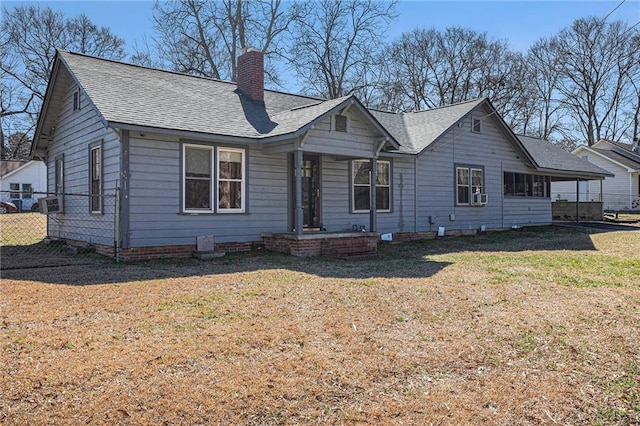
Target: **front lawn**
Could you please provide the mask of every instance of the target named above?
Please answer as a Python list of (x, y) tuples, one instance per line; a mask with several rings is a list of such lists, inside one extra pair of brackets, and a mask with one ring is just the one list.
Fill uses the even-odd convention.
[(549, 228), (383, 246), (381, 260), (354, 263), (324, 259), (302, 259), (271, 253), (239, 254), (207, 262), (181, 261), (4, 271), (0, 288), (0, 424), (504, 424), (640, 424), (640, 232), (601, 232)]

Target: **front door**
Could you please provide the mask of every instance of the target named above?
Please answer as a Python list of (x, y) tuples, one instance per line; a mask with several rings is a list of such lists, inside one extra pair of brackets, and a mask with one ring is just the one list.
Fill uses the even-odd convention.
[[(303, 154), (302, 167), (302, 199), (303, 221), (303, 228), (320, 228), (320, 155)], [(295, 208), (296, 204), (295, 195), (295, 166), (292, 164), (293, 173), (291, 175), (293, 178), (291, 185), (293, 196), (293, 213), (291, 217), (295, 217)]]

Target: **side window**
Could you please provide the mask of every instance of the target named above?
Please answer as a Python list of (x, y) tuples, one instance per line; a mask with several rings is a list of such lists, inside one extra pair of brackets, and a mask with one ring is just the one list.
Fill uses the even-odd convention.
[[(354, 160), (352, 163), (352, 204), (354, 212), (368, 212), (370, 209), (370, 179), (371, 177), (369, 160)], [(382, 212), (389, 212), (391, 209), (391, 163), (388, 161), (381, 161), (379, 159), (376, 163), (376, 210)]]
[(19, 198), (20, 196), (20, 184), (18, 183), (10, 183), (10, 198), (14, 199), (15, 198)]
[(55, 174), (54, 178), (55, 186), (54, 190), (56, 195), (64, 194), (64, 155), (60, 155), (55, 158)]
[(22, 186), (22, 198), (25, 199), (31, 199), (33, 191), (32, 184), (28, 183), (23, 183)]
[(346, 115), (336, 114), (333, 118), (334, 126), (334, 130), (340, 132), (348, 132), (348, 118)]
[(102, 145), (101, 143), (90, 146), (89, 154), (89, 179), (90, 209), (91, 213), (102, 213), (102, 176), (103, 172), (102, 157)]
[(218, 205), (217, 207), (219, 212), (244, 212), (245, 183), (244, 174), (244, 167), (245, 159), (244, 150), (240, 149), (218, 148), (217, 156), (218, 158)]
[(184, 211), (213, 211), (212, 204), (212, 164), (213, 148), (204, 146), (185, 145), (184, 148), (183, 203)]
[(477, 133), (481, 133), (482, 131), (482, 120), (479, 118), (474, 118), (476, 117), (472, 118), (472, 132)]
[(479, 167), (464, 167), (458, 166), (456, 169), (456, 205), (469, 205), (474, 204), (474, 194), (483, 194), (484, 190), (483, 181), (484, 183), (483, 169)]
[(550, 176), (526, 174), (522, 173), (504, 172), (503, 176), (504, 180), (504, 196), (527, 197), (532, 197), (549, 198), (551, 195), (551, 180)]
[(80, 90), (78, 87), (73, 93), (73, 111), (81, 110), (80, 109), (80, 100), (81, 102), (80, 95)]
[(213, 146), (199, 145), (190, 145), (184, 144), (183, 149), (183, 211), (187, 212), (232, 213), (244, 213), (246, 204), (246, 153), (244, 149), (220, 147), (215, 150)]

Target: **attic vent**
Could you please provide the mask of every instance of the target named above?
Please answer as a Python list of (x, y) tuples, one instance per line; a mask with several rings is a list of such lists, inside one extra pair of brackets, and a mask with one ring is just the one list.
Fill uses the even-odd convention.
[(347, 132), (347, 116), (338, 114), (335, 117), (334, 127), (335, 131), (342, 132)]
[(481, 123), (482, 125), (481, 119), (477, 118), (473, 118), (472, 131), (476, 133), (481, 133), (482, 128)]

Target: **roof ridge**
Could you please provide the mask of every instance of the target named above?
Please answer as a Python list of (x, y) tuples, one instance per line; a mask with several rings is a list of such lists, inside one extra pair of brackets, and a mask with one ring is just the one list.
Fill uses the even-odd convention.
[(484, 101), (488, 97), (481, 97), (473, 99), (464, 101), (457, 102), (452, 104), (438, 106), (436, 107), (403, 113), (401, 114), (415, 114), (424, 112), (428, 112), (441, 109), (454, 107), (469, 103)]
[[(69, 51), (64, 49), (57, 49), (58, 51), (70, 54), (71, 55), (108, 62), (116, 64), (165, 73), (204, 80), (232, 85), (237, 87), (237, 82), (210, 77), (194, 75), (172, 70), (132, 63), (114, 59), (107, 58)], [(280, 94), (302, 98), (324, 101), (329, 100), (323, 98), (287, 92), (280, 90), (265, 88), (264, 91)]]

